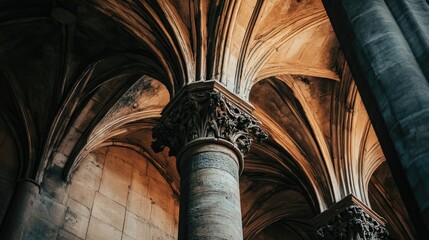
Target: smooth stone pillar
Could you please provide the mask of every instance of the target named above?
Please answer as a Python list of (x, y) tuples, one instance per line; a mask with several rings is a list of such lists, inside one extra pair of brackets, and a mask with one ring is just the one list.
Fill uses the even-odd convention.
[(203, 140), (198, 139), (185, 145), (184, 150), (179, 154), (178, 159), (180, 166), (181, 186), (179, 239), (243, 239), (240, 201), (239, 182), (239, 174), (242, 157), (240, 152), (230, 143), (224, 140), (207, 139)]
[(429, 237), (429, 169), (428, 165), (429, 153), (429, 101), (428, 56), (429, 16), (425, 10), (429, 9), (423, 0), (410, 1), (394, 0), (390, 1), (376, 0), (323, 0), (326, 9), (357, 85), (359, 91), (377, 135), (394, 178), (414, 226), (421, 239)]
[(31, 217), (35, 202), (40, 192), (40, 187), (35, 181), (31, 180), (23, 180), (17, 183), (15, 192), (13, 196), (6, 214), (1, 227), (0, 232), (1, 239), (8, 240), (18, 240), (22, 239), (29, 218)]
[(409, 45), (426, 78), (429, 79), (429, 2), (426, 0), (388, 0), (390, 1), (385, 1)]

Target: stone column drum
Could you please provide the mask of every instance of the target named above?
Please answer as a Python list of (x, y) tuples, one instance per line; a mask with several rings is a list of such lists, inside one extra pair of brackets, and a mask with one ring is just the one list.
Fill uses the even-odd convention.
[(181, 179), (179, 230), (179, 239), (243, 239), (239, 187), (239, 176), (243, 168), (243, 156), (249, 151), (251, 142), (255, 140), (260, 141), (267, 138), (267, 134), (260, 129), (258, 121), (251, 116), (252, 107), (217, 83), (213, 81), (190, 84), (177, 94), (175, 98), (168, 104), (162, 113), (159, 125), (154, 128), (153, 133), (154, 141), (152, 147), (157, 153), (167, 147), (171, 148), (169, 154), (177, 157), (177, 166)]

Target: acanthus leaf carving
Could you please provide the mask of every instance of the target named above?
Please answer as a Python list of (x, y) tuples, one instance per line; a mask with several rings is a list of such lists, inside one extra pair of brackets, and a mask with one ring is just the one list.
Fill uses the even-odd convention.
[(368, 214), (358, 205), (351, 205), (339, 212), (336, 216), (329, 220), (329, 222), (318, 228), (317, 233), (319, 239), (327, 240), (348, 239), (377, 240), (385, 240), (389, 239), (389, 234), (386, 228), (374, 219)]
[(211, 89), (211, 90), (188, 92), (172, 105), (167, 112), (163, 113), (159, 123), (153, 130), (153, 138), (156, 140), (151, 144), (156, 153), (161, 151), (166, 147), (170, 148), (169, 156), (176, 156), (182, 147), (187, 143), (195, 139), (211, 137), (224, 139), (232, 143), (245, 155), (249, 152), (251, 143), (255, 140), (260, 141), (264, 140), (268, 137), (267, 133), (260, 128), (260, 122), (251, 116), (251, 114), (243, 110), (227, 99), (227, 97), (219, 91)]

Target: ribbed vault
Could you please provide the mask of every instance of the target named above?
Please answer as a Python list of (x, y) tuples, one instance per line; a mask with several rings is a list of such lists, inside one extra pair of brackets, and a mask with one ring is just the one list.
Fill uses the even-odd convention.
[(169, 183), (175, 194), (179, 195), (179, 180), (174, 158), (168, 157), (167, 150), (160, 154), (155, 154), (150, 147), (152, 131), (164, 107), (183, 86), (196, 81), (217, 80), (233, 92), (255, 106), (254, 116), (260, 120), (270, 137), (265, 143), (255, 144), (245, 162), (245, 169), (240, 181), (244, 232), (245, 239), (281, 239), (285, 235), (293, 239), (313, 239), (315, 234), (311, 219), (347, 195), (353, 194), (367, 205), (374, 205), (385, 218), (392, 219), (392, 228), (410, 232), (403, 218), (382, 209), (389, 204), (389, 193), (383, 189), (383, 181), (390, 178), (390, 173), (383, 163), (385, 159), (325, 11), (321, 2), (313, 0), (230, 0), (152, 0), (130, 1), (115, 0), (67, 1), (38, 1), (20, 0), (0, 3), (0, 141), (1, 163), (14, 177), (0, 171), (2, 182), (10, 184), (16, 179), (29, 178), (42, 183), (46, 180), (44, 174), (51, 169), (61, 169), (63, 179), (69, 182), (82, 160), (90, 153), (105, 146), (114, 145), (130, 148), (145, 156)]

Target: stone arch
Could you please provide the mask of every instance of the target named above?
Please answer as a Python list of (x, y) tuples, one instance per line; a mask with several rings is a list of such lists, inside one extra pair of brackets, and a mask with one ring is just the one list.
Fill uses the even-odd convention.
[[(57, 165), (63, 167), (65, 164), (65, 159), (72, 155), (72, 151), (84, 146), (87, 136), (115, 103), (133, 86), (140, 81), (153, 81), (155, 76), (158, 79), (164, 79), (165, 75), (157, 63), (150, 58), (139, 53), (120, 52), (116, 52), (111, 54), (99, 57), (90, 64), (79, 66), (84, 69), (77, 72), (80, 72), (74, 76), (75, 81), (71, 87), (70, 91), (61, 103), (57, 111), (50, 127), (46, 140), (48, 143), (45, 147), (41, 157), (41, 162), (38, 170), (37, 181), (43, 179), (45, 168), (51, 165)], [(172, 92), (174, 87), (163, 81), (162, 85)], [(63, 159), (60, 161), (54, 160), (59, 158)], [(165, 94), (169, 97), (169, 91)]]
[[(97, 98), (92, 99), (87, 105), (79, 114), (82, 119), (86, 119), (88, 127), (78, 121), (78, 117), (74, 126), (69, 133), (69, 137), (63, 139), (66, 140), (74, 136), (76, 143), (68, 152), (62, 151), (61, 154), (66, 154), (69, 156), (66, 162), (61, 164), (65, 166), (63, 175), (67, 181), (70, 179), (71, 175), (85, 155), (97, 148), (106, 140), (120, 134), (127, 129), (132, 122), (148, 119), (148, 124), (141, 124), (136, 128), (149, 128), (154, 125), (149, 122), (159, 117), (160, 112), (169, 99), (169, 95), (165, 85), (149, 77), (143, 77), (138, 79), (135, 83), (123, 91), (115, 98), (106, 103), (110, 107), (102, 107), (101, 111), (96, 108), (95, 111), (100, 111), (93, 119), (88, 119), (88, 115), (93, 111), (93, 106), (97, 104)], [(102, 94), (106, 91), (98, 91)], [(83, 130), (79, 131), (81, 125)], [(159, 101), (151, 101), (157, 99)]]

